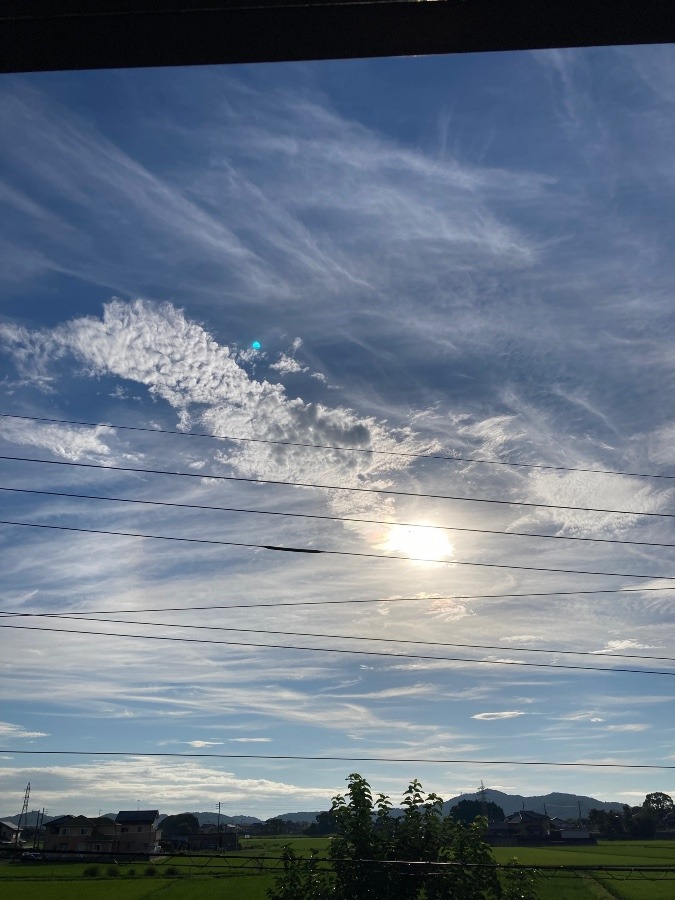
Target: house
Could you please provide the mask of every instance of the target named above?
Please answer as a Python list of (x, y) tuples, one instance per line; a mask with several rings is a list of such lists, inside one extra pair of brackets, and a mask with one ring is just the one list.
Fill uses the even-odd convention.
[(68, 815), (50, 821), (45, 827), (44, 851), (92, 853), (102, 852), (155, 853), (159, 848), (160, 832), (156, 830), (155, 824), (159, 814), (157, 810), (138, 810), (136, 811), (120, 811), (114, 820), (107, 816), (93, 818)]
[(44, 851), (73, 852), (109, 852), (115, 850), (115, 822), (107, 816), (92, 818), (81, 816), (65, 815), (52, 820), (45, 826), (44, 841)]
[(239, 846), (238, 843), (238, 830), (233, 827), (225, 826), (220, 832), (216, 831), (192, 833), (188, 835), (187, 845), (189, 850), (237, 850)]
[(18, 843), (20, 830), (17, 825), (11, 822), (3, 820), (0, 820), (0, 843), (6, 844), (4, 843), (16, 844)]
[(550, 834), (550, 820), (548, 816), (529, 810), (522, 810), (511, 815), (506, 818), (507, 826), (511, 834), (520, 838), (544, 840), (548, 839)]
[(485, 836), (486, 841), (492, 846), (509, 846), (515, 843), (514, 837), (505, 820), (489, 820), (488, 827)]
[(156, 827), (159, 810), (149, 810), (120, 811), (115, 819), (117, 843), (116, 850), (123, 852), (132, 852), (151, 853), (158, 852), (161, 833)]

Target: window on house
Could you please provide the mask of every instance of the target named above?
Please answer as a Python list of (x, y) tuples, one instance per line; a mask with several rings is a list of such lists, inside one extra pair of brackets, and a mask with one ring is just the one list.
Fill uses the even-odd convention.
[(124, 827), (124, 825), (121, 829), (121, 832), (124, 833), (128, 833), (129, 829), (128, 827)]

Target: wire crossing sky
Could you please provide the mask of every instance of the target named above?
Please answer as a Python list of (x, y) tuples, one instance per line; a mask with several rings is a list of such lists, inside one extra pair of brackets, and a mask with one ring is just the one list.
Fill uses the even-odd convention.
[(633, 805), (655, 790), (674, 794), (672, 752), (675, 568), (675, 419), (672, 408), (673, 183), (669, 148), (675, 136), (675, 50), (665, 46), (270, 65), (12, 75), (0, 80), (0, 182), (0, 379), (0, 542), (3, 558), (0, 817), (14, 815), (28, 780), (38, 805), (83, 815), (140, 803), (165, 813), (211, 808), (226, 796), (230, 815), (325, 810), (356, 764), (375, 790), (395, 794), (414, 777), (445, 798), (487, 787), (526, 797), (560, 791)]

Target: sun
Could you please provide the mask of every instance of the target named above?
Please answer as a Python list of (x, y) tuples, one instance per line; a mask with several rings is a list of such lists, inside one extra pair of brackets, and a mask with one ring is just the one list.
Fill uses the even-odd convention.
[(411, 558), (426, 561), (440, 561), (451, 558), (453, 553), (453, 546), (448, 539), (445, 531), (432, 525), (407, 526), (391, 525), (381, 548), (393, 554), (405, 555)]

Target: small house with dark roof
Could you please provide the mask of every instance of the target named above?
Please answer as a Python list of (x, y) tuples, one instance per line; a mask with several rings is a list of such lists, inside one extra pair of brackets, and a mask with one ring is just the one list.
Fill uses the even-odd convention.
[(16, 844), (18, 841), (20, 830), (16, 824), (10, 821), (0, 820), (0, 843), (7, 844), (5, 843)]
[(548, 838), (550, 834), (550, 819), (547, 815), (541, 814), (531, 810), (522, 810), (511, 815), (506, 818), (507, 827), (511, 833), (521, 837), (544, 839)]
[(161, 831), (157, 830), (156, 824), (159, 816), (159, 810), (143, 810), (121, 811), (117, 814), (115, 821), (116, 829), (117, 845), (115, 849), (121, 852), (130, 852), (153, 853), (159, 851), (159, 843), (161, 836)]

